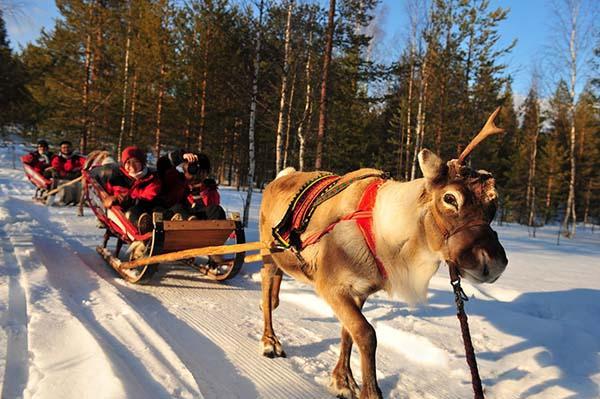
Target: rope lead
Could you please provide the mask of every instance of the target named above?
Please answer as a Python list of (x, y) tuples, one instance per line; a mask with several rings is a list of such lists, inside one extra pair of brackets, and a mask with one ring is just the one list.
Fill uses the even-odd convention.
[(474, 399), (484, 399), (483, 391), (478, 369), (474, 350), (471, 339), (467, 316), (464, 310), (464, 301), (468, 301), (468, 298), (460, 284), (460, 277), (458, 272), (457, 265), (447, 261), (449, 270), (451, 283), (454, 292), (457, 311), (457, 317), (460, 321), (461, 329), (465, 351), (466, 359), (470, 369)]

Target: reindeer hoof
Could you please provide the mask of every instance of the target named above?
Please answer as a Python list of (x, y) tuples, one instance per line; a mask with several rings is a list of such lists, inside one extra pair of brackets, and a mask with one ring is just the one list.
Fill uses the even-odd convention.
[(264, 339), (261, 343), (263, 356), (270, 358), (281, 357), (285, 358), (286, 354), (282, 347), (281, 343), (276, 339)]
[(337, 398), (346, 399), (357, 399), (359, 396), (359, 388), (353, 377), (350, 375), (346, 374), (344, 375), (333, 375), (331, 380), (330, 387), (331, 391), (335, 394)]

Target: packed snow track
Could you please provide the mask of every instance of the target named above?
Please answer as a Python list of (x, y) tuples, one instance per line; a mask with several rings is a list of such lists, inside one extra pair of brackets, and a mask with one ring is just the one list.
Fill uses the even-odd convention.
[[(10, 167), (11, 149), (0, 148), (0, 379), (2, 398), (329, 398), (329, 376), (338, 356), (340, 327), (328, 306), (307, 286), (286, 278), (282, 286), (282, 303), (275, 313), (275, 327), (289, 358), (267, 359), (259, 354), (261, 329), (259, 264), (245, 265), (240, 275), (224, 283), (206, 281), (183, 265), (160, 269), (148, 285), (130, 285), (121, 280), (95, 252), (103, 233), (88, 209), (84, 217), (76, 217), (76, 208), (47, 207), (31, 201), (33, 190), (21, 171)], [(577, 239), (555, 246), (556, 228), (538, 230), (537, 239), (527, 238), (527, 231), (518, 225), (497, 228), (511, 260), (506, 273), (495, 285), (473, 286), (465, 283), (465, 290), (473, 299), (466, 306), (487, 398), (596, 398), (600, 396), (600, 232), (582, 229)], [(464, 398), (473, 396), (446, 272), (443, 266), (432, 281), (428, 305), (414, 308), (378, 293), (365, 306), (365, 313), (376, 329), (378, 337), (378, 380), (386, 398)], [(223, 205), (230, 211), (239, 210), (244, 197), (234, 189), (222, 188)], [(253, 204), (247, 241), (257, 240), (258, 203)], [(355, 376), (360, 383), (359, 354), (354, 350), (352, 363)]]

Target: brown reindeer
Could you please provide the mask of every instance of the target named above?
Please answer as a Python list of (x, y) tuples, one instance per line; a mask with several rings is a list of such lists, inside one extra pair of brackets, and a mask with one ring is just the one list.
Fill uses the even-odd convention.
[(346, 189), (317, 206), (304, 233), (300, 235), (301, 241), (313, 236), (315, 232), (325, 231), (316, 242), (297, 251), (277, 249), (272, 230), (282, 218), (299, 189), (318, 176), (319, 172), (302, 173), (287, 169), (264, 190), (260, 214), (260, 239), (269, 249), (263, 250), (262, 287), (262, 308), (264, 319), (264, 333), (261, 341), (263, 354), (268, 357), (285, 356), (282, 346), (273, 329), (271, 312), (278, 306), (281, 278), (284, 271), (296, 279), (313, 285), (317, 293), (329, 304), (342, 325), (340, 356), (332, 374), (331, 387), (335, 395), (344, 398), (357, 398), (359, 390), (350, 367), (350, 356), (353, 343), (357, 345), (360, 354), (363, 383), (359, 398), (381, 398), (381, 392), (377, 384), (375, 357), (377, 341), (375, 331), (362, 313), (362, 306), (370, 295), (382, 289), (409, 302), (424, 301), (430, 279), (443, 261), (456, 265), (461, 276), (478, 283), (496, 281), (508, 263), (504, 250), (490, 224), (496, 212), (496, 193), (492, 176), (488, 172), (472, 170), (464, 165), (465, 159), (479, 142), (489, 135), (501, 132), (493, 123), (499, 109), (491, 115), (483, 129), (457, 159), (446, 163), (426, 148), (419, 153), (419, 164), (424, 177), (410, 182), (380, 181), (374, 195), (374, 204), (371, 215), (371, 246), (354, 219), (346, 217), (354, 213), (365, 192), (378, 177), (354, 180), (357, 176), (381, 173), (372, 169), (362, 169), (343, 176), (339, 182), (352, 182)]

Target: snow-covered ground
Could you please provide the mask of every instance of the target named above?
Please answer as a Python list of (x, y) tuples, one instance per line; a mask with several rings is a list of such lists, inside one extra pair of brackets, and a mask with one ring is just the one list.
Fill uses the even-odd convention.
[[(3, 398), (33, 397), (40, 398), (328, 398), (327, 384), (339, 350), (339, 326), (328, 306), (307, 286), (286, 278), (282, 286), (282, 304), (275, 314), (275, 326), (288, 355), (288, 359), (264, 359), (258, 351), (262, 327), (260, 308), (259, 264), (246, 265), (239, 276), (224, 284), (204, 281), (191, 271), (176, 267), (159, 272), (148, 286), (126, 285), (94, 252), (103, 235), (89, 209), (84, 217), (77, 217), (75, 208), (49, 208), (30, 201), (33, 191), (20, 169), (13, 169), (11, 148), (0, 148), (0, 379)], [(496, 227), (509, 256), (509, 268), (496, 284), (483, 286), (463, 285), (472, 299), (466, 306), (487, 398), (600, 398), (600, 231), (579, 228), (577, 239), (556, 245), (556, 227), (538, 229), (536, 238), (528, 238), (527, 230), (517, 225)], [(471, 398), (470, 379), (445, 267), (432, 280), (428, 305), (413, 308), (378, 294), (365, 304), (365, 314), (376, 328), (379, 341), (377, 358), (379, 382), (385, 398)], [(232, 189), (222, 188), (222, 199), (229, 211), (240, 210), (244, 196)], [(256, 195), (247, 240), (256, 240), (259, 193)], [(356, 351), (353, 356), (355, 375), (360, 379), (359, 360)]]

